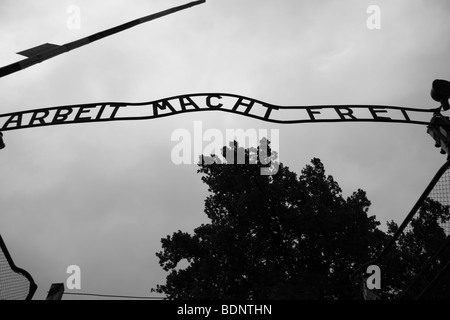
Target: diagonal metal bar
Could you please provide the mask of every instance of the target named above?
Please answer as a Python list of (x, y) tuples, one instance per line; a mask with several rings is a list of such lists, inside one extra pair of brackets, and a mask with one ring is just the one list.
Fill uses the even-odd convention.
[(441, 246), (435, 253), (428, 261), (419, 273), (410, 284), (404, 291), (400, 297), (399, 299), (405, 299), (407, 298), (410, 291), (423, 276), (429, 269), (432, 265), (438, 258), (441, 253), (445, 250), (450, 243), (450, 236), (447, 236), (446, 240), (443, 242)]
[(447, 160), (441, 167), (437, 172), (416, 203), (402, 223), (396, 232), (388, 242), (379, 255), (374, 259), (359, 266), (353, 273), (351, 277), (352, 282), (355, 284), (355, 288), (358, 287), (359, 278), (364, 269), (373, 264), (377, 264), (387, 253), (395, 244), (398, 239), (421, 206), (441, 177), (450, 166), (450, 160)]
[[(72, 50), (84, 46), (93, 42), (123, 31), (132, 28), (136, 26), (162, 17), (183, 10), (206, 2), (206, 0), (198, 0), (200, 1), (195, 1), (179, 6), (175, 7), (153, 14), (131, 21), (126, 23), (100, 32), (84, 38), (62, 45), (47, 45), (48, 49), (41, 52), (28, 58), (6, 66), (0, 68), (0, 78), (19, 71)], [(23, 52), (29, 51), (27, 50)]]
[[(28, 280), (29, 284), (28, 294), (25, 298), (25, 300), (31, 300), (35, 293), (37, 289), (37, 285), (32, 277), (27, 271), (16, 266), (0, 234), (0, 249), (7, 261), (9, 265), (9, 268), (14, 272), (24, 277)], [(3, 285), (0, 289), (6, 289), (5, 285)], [(0, 279), (0, 283), (5, 280), (4, 279)], [(10, 289), (12, 290), (16, 289), (14, 287)]]
[(416, 300), (424, 299), (424, 298), (429, 291), (437, 285), (445, 274), (450, 271), (450, 262), (449, 260), (446, 264), (440, 271), (431, 281), (427, 286), (415, 299)]

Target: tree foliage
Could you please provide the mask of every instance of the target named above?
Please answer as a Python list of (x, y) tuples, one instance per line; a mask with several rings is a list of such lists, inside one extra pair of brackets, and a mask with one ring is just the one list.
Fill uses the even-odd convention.
[[(353, 299), (356, 295), (352, 277), (356, 267), (374, 259), (399, 227), (394, 222), (390, 222), (387, 234), (378, 228), (380, 224), (374, 216), (369, 216), (368, 211), (371, 204), (363, 190), (359, 189), (346, 199), (342, 194), (342, 190), (332, 176), (326, 174), (324, 166), (320, 159), (314, 158), (298, 175), (282, 164), (276, 162), (278, 155), (270, 150), (270, 142), (263, 139), (257, 148), (243, 149), (235, 142), (222, 149), (223, 157), (234, 155), (234, 165), (224, 165), (217, 156), (203, 157), (198, 172), (202, 174), (202, 181), (207, 184), (210, 194), (205, 201), (205, 213), (211, 222), (197, 227), (192, 234), (178, 231), (162, 239), (162, 251), (157, 253), (161, 267), (168, 272), (165, 285), (159, 285), (153, 291), (165, 294), (168, 299)], [(389, 298), (396, 297), (445, 236), (436, 221), (449, 218), (449, 212), (431, 201), (422, 206), (421, 213), (414, 223), (414, 230), (404, 235), (389, 255), (383, 272), (388, 274), (383, 280), (385, 285), (380, 295)], [(276, 165), (279, 169), (275, 175), (261, 175), (261, 168)], [(236, 161), (239, 151), (245, 156), (245, 163), (240, 164)], [(432, 237), (419, 241), (424, 233), (433, 233)], [(178, 266), (184, 260), (186, 267)]]
[[(443, 266), (450, 261), (450, 246), (443, 250), (438, 256), (437, 253), (448, 237), (448, 233), (445, 232), (444, 227), (450, 220), (450, 212), (449, 207), (443, 205), (437, 201), (427, 197), (421, 206), (418, 212), (408, 225), (405, 231), (401, 233), (385, 260), (385, 284), (382, 292), (385, 298), (396, 298), (400, 296), (406, 298), (414, 298), (418, 297), (435, 275), (439, 273)], [(425, 297), (428, 299), (448, 299), (450, 296), (450, 277), (448, 275), (439, 281), (437, 288)], [(388, 222), (388, 234), (393, 237), (399, 227), (394, 221)], [(409, 286), (417, 279), (414, 286)], [(422, 272), (423, 276), (419, 276)]]

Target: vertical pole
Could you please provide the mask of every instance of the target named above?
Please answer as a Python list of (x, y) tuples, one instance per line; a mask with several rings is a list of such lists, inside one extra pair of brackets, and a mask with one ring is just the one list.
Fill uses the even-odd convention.
[(3, 138), (3, 134), (0, 130), (0, 150), (5, 148), (6, 145), (5, 144)]

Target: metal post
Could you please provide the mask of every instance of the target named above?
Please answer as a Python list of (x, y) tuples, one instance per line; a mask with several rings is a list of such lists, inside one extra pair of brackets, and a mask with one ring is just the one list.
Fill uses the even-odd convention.
[(62, 300), (62, 297), (64, 293), (65, 287), (64, 288), (64, 283), (53, 283), (51, 286), (47, 296), (46, 300)]
[(6, 145), (5, 144), (3, 138), (3, 134), (0, 130), (0, 150), (5, 148)]

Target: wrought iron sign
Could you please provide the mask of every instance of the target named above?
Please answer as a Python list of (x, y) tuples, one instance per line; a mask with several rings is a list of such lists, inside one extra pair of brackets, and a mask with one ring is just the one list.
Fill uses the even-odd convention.
[(428, 117), (440, 109), (417, 109), (404, 107), (371, 105), (328, 105), (306, 106), (284, 106), (267, 103), (251, 98), (233, 94), (217, 93), (200, 93), (196, 94), (182, 95), (153, 101), (140, 103), (108, 102), (53, 107), (9, 113), (0, 115), (0, 131), (7, 131), (28, 128), (77, 123), (154, 119), (178, 114), (205, 111), (219, 111), (228, 112), (274, 123), (304, 123), (311, 122), (315, 123), (326, 122), (380, 122), (430, 125), (431, 124), (424, 115)]

